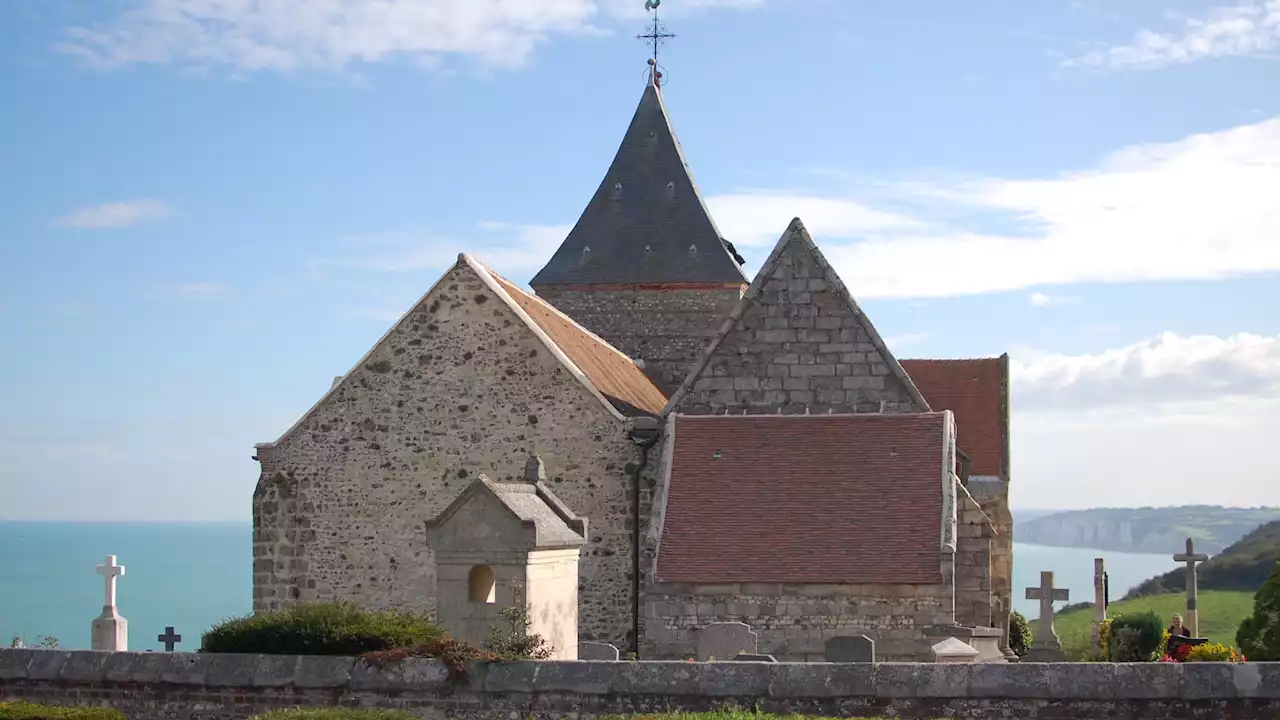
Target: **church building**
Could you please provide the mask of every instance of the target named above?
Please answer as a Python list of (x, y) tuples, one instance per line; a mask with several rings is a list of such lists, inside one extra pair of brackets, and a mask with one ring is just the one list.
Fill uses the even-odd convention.
[[(1008, 358), (897, 360), (798, 219), (792, 220), (753, 280), (743, 275), (743, 259), (716, 227), (694, 180), (665, 108), (659, 72), (652, 72), (617, 153), (574, 228), (525, 289), (466, 253), (280, 439), (255, 446), (262, 470), (254, 494), (254, 610), (259, 613), (300, 602), (350, 600), (372, 608), (452, 612), (440, 599), (441, 570), (426, 530), (481, 477), (494, 498), (548, 497), (565, 517), (582, 519), (577, 578), (577, 638), (613, 644), (646, 660), (691, 657), (698, 630), (714, 622), (743, 621), (759, 634), (759, 650), (785, 660), (818, 660), (831, 637), (864, 634), (876, 640), (881, 660), (922, 659), (939, 627), (1007, 627), (1011, 588)], [(525, 467), (537, 458), (537, 493), (506, 486), (529, 481)], [(446, 573), (452, 584), (468, 575), (461, 566)]]

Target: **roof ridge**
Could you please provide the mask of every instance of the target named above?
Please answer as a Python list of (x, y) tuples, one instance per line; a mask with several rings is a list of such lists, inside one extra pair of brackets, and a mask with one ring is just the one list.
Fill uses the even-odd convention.
[(481, 262), (492, 275), (515, 288), (523, 295), (534, 300), (572, 325), (580, 331), (618, 355), (634, 364), (635, 360), (618, 349), (606, 340), (580, 324), (570, 316), (560, 310), (551, 303), (533, 292), (526, 292), (516, 283), (493, 270)]
[(873, 345), (883, 358), (891, 373), (905, 388), (912, 401), (926, 411), (931, 411), (931, 407), (888, 347), (870, 319), (861, 309), (857, 302), (816, 245), (799, 217), (794, 217), (784, 231), (770, 254), (729, 316), (722, 324), (715, 337), (704, 351), (699, 361), (689, 373), (663, 409), (664, 415), (674, 410), (700, 377), (725, 339), (734, 329), (747, 309), (753, 304), (782, 258), (785, 249), (793, 242), (800, 242), (813, 258), (835, 293), (862, 322)]

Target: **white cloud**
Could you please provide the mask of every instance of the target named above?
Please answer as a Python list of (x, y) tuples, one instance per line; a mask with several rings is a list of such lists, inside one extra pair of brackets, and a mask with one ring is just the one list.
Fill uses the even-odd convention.
[(1072, 356), (1023, 350), (1010, 352), (1012, 379), (1013, 504), (1028, 507), (1136, 506), (1204, 502), (1239, 505), (1280, 504), (1280, 487), (1268, 455), (1280, 416), (1280, 336), (1236, 335), (1231, 337), (1162, 335), (1097, 354)]
[[(946, 297), (1088, 282), (1124, 282), (1226, 278), (1280, 269), (1280, 174), (1280, 117), (1260, 123), (1191, 136), (1173, 142), (1125, 147), (1105, 157), (1094, 168), (1045, 178), (920, 181), (898, 185), (897, 206), (916, 204), (915, 215), (880, 209), (863, 197), (759, 192), (712, 195), (707, 200), (725, 236), (744, 253), (753, 271), (792, 217), (799, 216), (857, 297)], [(989, 218), (994, 213), (1015, 221), (1017, 229), (992, 233)]]
[(1028, 350), (1011, 353), (1011, 369), (1016, 406), (1031, 410), (1114, 410), (1118, 408), (1142, 408), (1176, 414), (1216, 413), (1222, 402), (1280, 403), (1280, 336), (1241, 334), (1226, 337), (1204, 336), (1182, 336), (1167, 332), (1152, 338), (1097, 354), (1072, 356)]
[[(601, 32), (600, 25), (643, 15), (643, 4), (622, 0), (281, 0), (142, 0), (103, 26), (69, 28), (62, 50), (79, 55), (95, 66), (106, 69), (137, 63), (181, 63), (202, 66), (221, 66), (248, 71), (337, 71), (352, 65), (405, 57), (429, 65), (451, 55), (473, 56), (486, 66), (507, 67), (522, 64), (539, 44), (555, 36)], [(764, 0), (698, 0), (682, 3), (682, 10), (756, 6)]]
[(1280, 48), (1280, 0), (1246, 0), (1235, 4), (1215, 7), (1203, 17), (1184, 18), (1181, 30), (1174, 32), (1159, 32), (1148, 29), (1139, 30), (1128, 44), (1091, 51), (1082, 56), (1066, 60), (1063, 64), (1069, 67), (1107, 67), (1133, 69), (1148, 69), (1193, 62), (1201, 59), (1268, 54)]
[(333, 265), (373, 271), (401, 273), (428, 270), (442, 270), (455, 263), (458, 253), (467, 252), (516, 282), (523, 282), (544, 265), (570, 231), (571, 226), (549, 225), (522, 225), (493, 221), (483, 221), (478, 224), (478, 234), (466, 239), (457, 239), (426, 234), (400, 233), (354, 238), (348, 242), (359, 249), (359, 253), (343, 258), (317, 261), (321, 265)]
[(141, 200), (114, 202), (80, 208), (57, 220), (56, 225), (65, 227), (103, 229), (128, 227), (148, 219), (163, 217), (171, 213), (170, 208), (160, 201), (151, 199), (139, 199)]
[(1039, 292), (1033, 292), (1028, 297), (1028, 302), (1034, 307), (1047, 307), (1065, 304), (1071, 301), (1071, 298), (1055, 295), (1051, 295)]

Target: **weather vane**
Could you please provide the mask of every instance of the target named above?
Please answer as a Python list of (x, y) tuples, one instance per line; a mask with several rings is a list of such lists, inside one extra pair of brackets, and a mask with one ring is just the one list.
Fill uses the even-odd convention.
[(661, 77), (661, 73), (657, 70), (657, 65), (659, 48), (665, 45), (667, 40), (677, 36), (668, 31), (666, 27), (659, 22), (658, 11), (660, 0), (646, 0), (645, 9), (653, 13), (652, 27), (636, 37), (652, 48), (652, 56), (649, 63), (652, 67), (655, 79)]

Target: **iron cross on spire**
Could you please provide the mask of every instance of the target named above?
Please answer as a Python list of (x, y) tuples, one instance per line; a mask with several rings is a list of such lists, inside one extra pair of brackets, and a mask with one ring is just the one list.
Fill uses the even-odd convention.
[(659, 48), (664, 45), (668, 39), (676, 37), (676, 35), (668, 31), (666, 27), (659, 22), (658, 11), (660, 0), (645, 0), (645, 10), (653, 12), (652, 26), (648, 31), (636, 37), (651, 47), (652, 53), (651, 63), (656, 74)]

